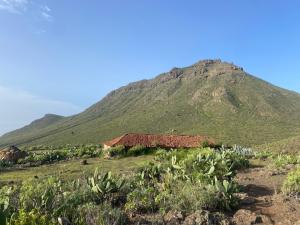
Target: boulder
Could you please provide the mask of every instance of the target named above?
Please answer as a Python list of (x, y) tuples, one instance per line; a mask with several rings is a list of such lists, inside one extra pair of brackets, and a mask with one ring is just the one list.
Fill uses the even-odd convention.
[(262, 215), (258, 215), (250, 210), (240, 209), (234, 214), (233, 219), (234, 224), (239, 225), (250, 225), (257, 224), (272, 225), (274, 224), (268, 216)]
[(0, 160), (8, 161), (11, 162), (16, 163), (19, 159), (24, 158), (28, 155), (25, 151), (22, 151), (15, 146), (10, 146), (1, 150), (0, 151)]
[(173, 210), (171, 211), (169, 211), (166, 215), (165, 214), (163, 219), (166, 225), (180, 225), (183, 220), (183, 216), (181, 212)]
[(223, 214), (217, 213), (212, 213), (208, 211), (204, 210), (198, 210), (188, 216), (187, 216), (183, 223), (183, 225), (229, 225), (230, 223), (230, 222)]

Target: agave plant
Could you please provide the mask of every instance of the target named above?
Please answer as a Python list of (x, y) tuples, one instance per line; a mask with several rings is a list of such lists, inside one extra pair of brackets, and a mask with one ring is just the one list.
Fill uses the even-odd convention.
[(103, 175), (99, 174), (98, 169), (99, 168), (97, 168), (94, 173), (93, 177), (89, 177), (87, 181), (88, 184), (92, 191), (98, 195), (96, 196), (100, 199), (106, 199), (109, 195), (109, 194), (118, 192), (124, 185), (125, 184), (125, 180), (116, 178), (117, 177), (113, 177), (111, 172), (108, 172)]
[(177, 161), (177, 157), (176, 156), (172, 156), (171, 160), (171, 164), (166, 170), (167, 175), (168, 175), (174, 180), (180, 179), (183, 180), (188, 180), (191, 178), (186, 174), (186, 170), (184, 164)]
[(236, 184), (234, 182), (225, 180), (221, 181), (219, 181), (215, 176), (214, 184), (212, 185), (215, 190), (216, 190), (218, 194), (217, 196), (219, 203), (219, 208), (231, 211), (232, 210), (236, 207), (238, 206), (238, 200), (236, 196), (233, 194), (237, 193), (238, 189)]
[(233, 151), (238, 154), (246, 157), (253, 157), (254, 155), (254, 153), (252, 149), (250, 148), (246, 148), (241, 146), (235, 145), (234, 145), (232, 149), (232, 151)]

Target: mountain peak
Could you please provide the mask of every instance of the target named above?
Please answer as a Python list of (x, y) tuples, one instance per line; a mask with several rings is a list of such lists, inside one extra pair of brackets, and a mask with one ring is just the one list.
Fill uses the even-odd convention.
[(60, 117), (58, 118), (64, 117), (56, 114), (46, 113), (48, 114), (46, 114), (41, 118), (52, 118), (57, 117), (55, 118)]
[(168, 133), (174, 129), (179, 134), (201, 134), (209, 136), (225, 143), (246, 145), (263, 143), (291, 136), (300, 131), (300, 95), (277, 87), (245, 72), (242, 67), (218, 60), (203, 60), (189, 66), (181, 68), (176, 67), (151, 79), (134, 82), (111, 92), (104, 98), (80, 114), (66, 118), (52, 114), (48, 114), (24, 128), (6, 135), (0, 138), (0, 145), (17, 144), (32, 144), (47, 143), (54, 144), (100, 142), (106, 139), (110, 139), (123, 133)]
[(235, 65), (236, 64), (220, 61), (222, 60), (219, 59), (215, 60), (203, 60), (198, 62), (191, 66), (196, 70), (194, 71), (201, 74), (208, 73), (212, 76), (216, 76), (228, 73), (231, 73), (244, 72), (243, 68)]

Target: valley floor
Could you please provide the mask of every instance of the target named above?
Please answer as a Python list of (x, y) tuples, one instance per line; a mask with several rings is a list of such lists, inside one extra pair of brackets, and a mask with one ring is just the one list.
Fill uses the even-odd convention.
[(0, 172), (0, 183), (16, 182), (21, 181), (35, 177), (41, 178), (46, 177), (53, 176), (64, 179), (76, 179), (82, 175), (89, 173), (93, 173), (96, 168), (104, 172), (111, 171), (114, 173), (119, 173), (126, 174), (131, 173), (134, 169), (143, 165), (152, 159), (153, 159), (153, 156), (147, 155), (142, 156), (121, 158), (117, 160), (113, 160), (100, 158), (91, 158), (87, 159), (87, 165), (82, 165), (81, 163), (82, 159), (78, 159), (63, 161), (56, 163), (44, 165), (36, 167), (20, 168), (15, 168), (9, 169), (5, 171)]
[[(227, 215), (229, 220), (228, 221), (232, 220), (234, 225), (250, 225), (254, 224), (279, 225), (300, 225), (300, 200), (294, 197), (289, 197), (281, 193), (281, 188), (286, 177), (289, 172), (295, 169), (296, 165), (287, 165), (280, 169), (275, 169), (269, 166), (269, 161), (255, 159), (250, 161), (251, 167), (238, 172), (235, 179), (241, 187), (241, 192), (237, 194), (241, 200), (238, 210)], [(99, 168), (102, 172), (110, 171), (121, 174), (129, 174), (135, 169), (145, 164), (153, 159), (154, 155), (146, 155), (135, 157), (128, 157), (116, 159), (91, 158), (87, 159), (88, 165), (81, 165), (82, 159), (75, 159), (37, 167), (19, 168), (13, 168), (0, 172), (0, 183), (12, 183), (26, 180), (34, 177), (39, 178), (54, 176), (64, 179), (76, 179), (84, 174), (90, 174), (94, 172), (95, 168)], [(147, 224), (158, 224), (155, 222), (165, 220), (158, 218), (160, 214), (146, 215), (137, 215), (131, 219), (132, 224), (144, 224), (139, 221), (147, 221)]]

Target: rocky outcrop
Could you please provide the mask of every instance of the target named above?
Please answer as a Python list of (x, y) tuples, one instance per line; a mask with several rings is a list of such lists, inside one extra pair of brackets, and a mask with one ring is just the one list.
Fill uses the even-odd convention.
[(21, 151), (20, 149), (15, 146), (10, 146), (1, 150), (0, 151), (0, 160), (8, 161), (11, 162), (16, 163), (19, 159), (24, 158), (28, 155), (25, 151)]
[(269, 217), (268, 217), (264, 215), (259, 215), (255, 213), (245, 209), (241, 209), (236, 212), (233, 217), (233, 223), (236, 225), (250, 225), (257, 224), (272, 225), (274, 224)]

